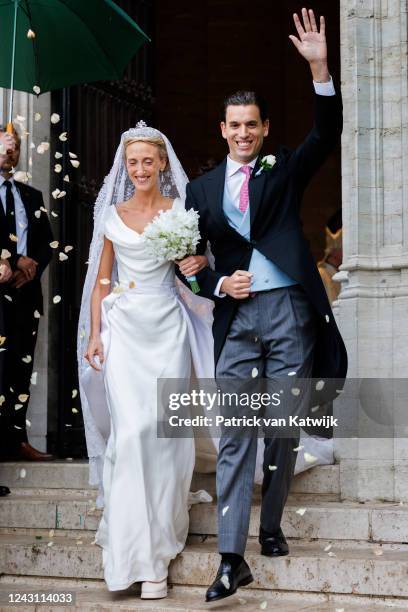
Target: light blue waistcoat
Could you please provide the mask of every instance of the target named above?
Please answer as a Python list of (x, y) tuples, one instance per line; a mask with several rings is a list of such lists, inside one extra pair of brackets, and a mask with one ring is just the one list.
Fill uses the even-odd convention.
[[(277, 266), (258, 251), (258, 250), (253, 249), (248, 271), (253, 273), (251, 291), (263, 291), (298, 284), (287, 275)], [(223, 207), (224, 213), (231, 227), (232, 227), (246, 239), (250, 241), (250, 203), (244, 215), (234, 204), (229, 195), (227, 187), (224, 188)]]

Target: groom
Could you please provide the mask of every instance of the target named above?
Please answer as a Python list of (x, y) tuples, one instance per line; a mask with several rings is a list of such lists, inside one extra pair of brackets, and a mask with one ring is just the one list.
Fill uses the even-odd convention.
[[(324, 17), (318, 29), (313, 12), (302, 9), (302, 22), (295, 14), (294, 20), (298, 35), (289, 37), (301, 55), (309, 62), (315, 89), (315, 125), (302, 144), (294, 151), (281, 147), (275, 157), (259, 155), (269, 130), (267, 107), (254, 92), (240, 91), (225, 100), (221, 132), (229, 147), (229, 154), (220, 166), (187, 185), (186, 207), (199, 211), (201, 238), (199, 252), (203, 253), (209, 240), (215, 260), (215, 269), (206, 268), (197, 275), (202, 295), (215, 300), (214, 329), (216, 378), (250, 378), (254, 367), (261, 377), (272, 379), (294, 373), (301, 378), (344, 378), (347, 370), (346, 351), (334, 319), (316, 266), (302, 232), (299, 207), (306, 186), (338, 142), (342, 129), (342, 107), (340, 94), (336, 92), (328, 70)], [(237, 589), (253, 580), (250, 570), (244, 559), (251, 505), (257, 444), (257, 438), (229, 435), (221, 437), (217, 467), (218, 532), (221, 563), (215, 580), (206, 593), (206, 601), (214, 601), (232, 595)], [(295, 433), (292, 438), (265, 437), (264, 473), (259, 541), (263, 556), (279, 556), (288, 554), (288, 547), (280, 523), (295, 465), (298, 440)]]

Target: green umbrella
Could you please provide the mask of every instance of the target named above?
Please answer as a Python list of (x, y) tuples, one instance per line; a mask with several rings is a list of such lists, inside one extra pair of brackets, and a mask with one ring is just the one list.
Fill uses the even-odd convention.
[(101, 80), (115, 80), (120, 79), (128, 63), (142, 44), (149, 38), (130, 17), (111, 0), (0, 0), (0, 86), (11, 89), (8, 119), (10, 125), (12, 118), (13, 90), (19, 90), (37, 94), (76, 84)]

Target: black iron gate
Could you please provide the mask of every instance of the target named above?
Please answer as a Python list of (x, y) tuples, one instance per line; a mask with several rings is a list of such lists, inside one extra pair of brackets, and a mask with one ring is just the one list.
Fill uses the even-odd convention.
[[(123, 78), (115, 82), (101, 82), (73, 87), (54, 93), (52, 97), (52, 111), (61, 115), (62, 130), (68, 132), (68, 140), (65, 144), (57, 140), (54, 148), (64, 153), (62, 160), (63, 170), (56, 175), (53, 171), (55, 160), (51, 162), (52, 189), (58, 188), (67, 192), (62, 205), (56, 199), (55, 204), (58, 217), (51, 216), (55, 234), (62, 248), (68, 245), (74, 246), (66, 262), (55, 261), (51, 267), (50, 288), (49, 400), (48, 411), (48, 448), (61, 457), (86, 457), (84, 432), (77, 377), (76, 344), (77, 326), (83, 285), (86, 272), (86, 264), (93, 226), (93, 205), (104, 177), (110, 169), (121, 133), (141, 120), (153, 121), (153, 58), (154, 40), (144, 45), (129, 66)], [(152, 39), (154, 34), (154, 0), (116, 0), (117, 4), (129, 14)], [(69, 152), (74, 152), (80, 162), (79, 168), (75, 170), (70, 163)], [(63, 298), (56, 307), (52, 302), (52, 297), (58, 294)], [(69, 183), (62, 179), (69, 174)]]

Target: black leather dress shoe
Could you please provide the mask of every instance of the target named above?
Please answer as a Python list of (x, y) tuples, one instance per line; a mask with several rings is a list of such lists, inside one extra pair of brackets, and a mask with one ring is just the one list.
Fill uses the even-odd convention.
[(243, 560), (234, 570), (229, 562), (221, 562), (217, 575), (213, 583), (208, 589), (206, 593), (206, 602), (213, 602), (233, 595), (239, 587), (247, 585), (251, 583), (253, 579), (250, 569), (245, 560)]
[(261, 546), (261, 554), (267, 556), (273, 557), (278, 556), (284, 556), (289, 554), (289, 548), (286, 539), (281, 529), (274, 534), (270, 534), (266, 532), (261, 529), (259, 539)]
[(3, 496), (9, 495), (10, 493), (10, 489), (8, 487), (4, 486), (0, 486), (0, 497)]

